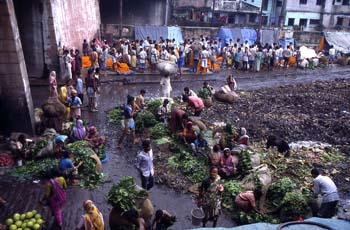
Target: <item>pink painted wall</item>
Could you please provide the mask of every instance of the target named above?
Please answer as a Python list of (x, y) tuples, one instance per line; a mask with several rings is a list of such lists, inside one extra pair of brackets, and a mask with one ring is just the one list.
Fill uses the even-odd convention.
[(52, 14), (54, 22), (54, 28), (56, 37), (57, 45), (61, 47), (65, 46), (71, 48), (77, 48), (82, 49), (82, 45), (83, 39), (91, 40), (95, 37), (99, 37), (100, 26), (101, 22), (100, 18), (99, 1), (97, 0), (51, 0), (51, 4)]

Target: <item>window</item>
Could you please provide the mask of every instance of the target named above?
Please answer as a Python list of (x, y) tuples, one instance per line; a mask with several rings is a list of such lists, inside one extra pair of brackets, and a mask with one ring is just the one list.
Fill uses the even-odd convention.
[(307, 0), (299, 0), (299, 4), (307, 5), (305, 4), (307, 4)]
[(343, 5), (350, 5), (350, 1), (348, 0), (343, 0), (342, 6)]
[(276, 7), (282, 7), (283, 3), (283, 1), (282, 0), (278, 0), (276, 4)]
[(318, 19), (310, 19), (310, 23), (309, 21), (310, 25), (319, 25), (320, 24), (320, 20)]
[(324, 6), (325, 0), (317, 0), (316, 5)]
[(253, 14), (250, 14), (249, 17), (249, 23), (255, 23), (257, 18), (257, 15)]
[(343, 24), (343, 18), (341, 17), (337, 17), (337, 20), (336, 25), (338, 26), (342, 26)]
[(299, 23), (299, 27), (300, 26), (306, 27), (307, 25), (307, 23), (308, 19), (300, 19)]
[(268, 0), (263, 0), (262, 3), (262, 9), (263, 11), (267, 11), (268, 9)]
[(289, 18), (288, 21), (288, 26), (293, 26), (294, 24), (295, 19), (293, 18)]

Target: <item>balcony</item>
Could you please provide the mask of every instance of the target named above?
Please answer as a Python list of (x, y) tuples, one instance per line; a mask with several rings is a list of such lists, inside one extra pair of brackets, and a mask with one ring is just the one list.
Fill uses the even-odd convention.
[(241, 7), (241, 2), (232, 1), (228, 1), (222, 0), (224, 1), (220, 1), (216, 2), (215, 7), (215, 11), (226, 11), (230, 12), (239, 11)]

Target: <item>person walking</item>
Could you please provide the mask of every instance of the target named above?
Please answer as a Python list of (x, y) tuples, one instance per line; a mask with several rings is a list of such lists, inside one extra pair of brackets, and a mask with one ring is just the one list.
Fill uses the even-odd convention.
[(160, 83), (161, 87), (162, 96), (165, 97), (170, 98), (170, 94), (172, 90), (170, 76), (168, 75), (164, 75), (161, 79)]
[(128, 95), (127, 100), (127, 104), (124, 105), (123, 112), (124, 119), (123, 122), (123, 127), (124, 127), (122, 135), (119, 140), (118, 143), (118, 148), (121, 148), (123, 140), (128, 133), (130, 128), (132, 135), (132, 140), (134, 145), (135, 143), (135, 123), (133, 118), (134, 114), (133, 103), (134, 105), (134, 97)]
[(63, 229), (63, 222), (62, 207), (63, 205), (66, 201), (66, 193), (67, 185), (65, 180), (64, 177), (58, 177), (59, 174), (57, 170), (52, 170), (48, 175), (49, 179), (50, 178), (46, 185), (46, 189), (45, 194), (41, 201), (44, 204), (49, 204), (52, 213), (55, 218), (55, 224), (57, 225), (58, 229)]
[(135, 165), (136, 168), (139, 172), (141, 176), (142, 188), (149, 190), (154, 186), (154, 181), (153, 174), (154, 176), (153, 159), (153, 152), (151, 146), (151, 142), (148, 140), (144, 140), (142, 144), (143, 150), (138, 154), (136, 158)]

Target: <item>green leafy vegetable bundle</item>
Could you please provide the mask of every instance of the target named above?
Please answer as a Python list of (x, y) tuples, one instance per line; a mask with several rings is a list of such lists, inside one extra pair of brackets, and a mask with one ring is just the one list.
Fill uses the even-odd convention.
[(148, 195), (147, 191), (143, 190), (139, 191), (136, 190), (136, 185), (133, 177), (129, 176), (125, 177), (123, 177), (118, 184), (114, 184), (110, 190), (107, 196), (108, 203), (112, 205), (114, 207), (122, 210), (122, 212), (125, 212), (133, 208), (137, 210), (139, 208), (135, 206), (135, 203), (136, 199), (140, 198), (144, 198), (148, 196)]
[(58, 166), (58, 161), (57, 159), (47, 158), (48, 159), (38, 160), (26, 161), (24, 165), (20, 167), (16, 168), (10, 172), (10, 175), (26, 179), (31, 179), (43, 177), (48, 170), (55, 168)]
[(208, 174), (208, 164), (203, 160), (197, 158), (193, 156), (189, 153), (185, 151), (183, 151), (173, 156), (168, 159), (168, 165), (173, 168), (175, 169), (180, 168), (181, 170), (188, 179), (193, 183), (197, 183), (202, 181)]
[(159, 123), (157, 124), (153, 127), (150, 129), (151, 137), (155, 139), (159, 139), (163, 137), (168, 136), (168, 128), (166, 124), (162, 123)]
[(123, 118), (123, 109), (119, 106), (115, 108), (114, 109), (109, 111), (108, 114), (108, 121), (112, 123), (116, 123), (120, 122)]
[(89, 145), (87, 141), (76, 141), (76, 142), (68, 144), (67, 147), (70, 150), (74, 153), (74, 157), (76, 162), (83, 162), (83, 165), (79, 168), (79, 172), (78, 176), (81, 182), (81, 187), (93, 188), (103, 182), (103, 174), (101, 173), (96, 172), (96, 161), (90, 156), (96, 153), (89, 147)]

